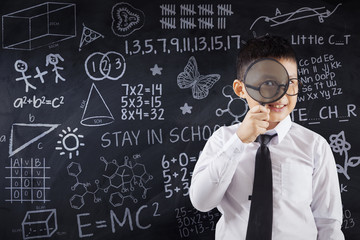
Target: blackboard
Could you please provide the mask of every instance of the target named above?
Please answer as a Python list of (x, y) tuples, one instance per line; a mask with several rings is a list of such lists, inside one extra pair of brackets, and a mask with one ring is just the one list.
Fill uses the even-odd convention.
[(215, 224), (220, 215), (216, 209), (206, 213), (196, 211), (191, 205), (188, 194), (192, 171), (206, 141), (218, 127), (240, 122), (248, 109), (247, 104), (232, 93), (231, 85), (236, 76), (235, 61), (237, 52), (248, 39), (267, 34), (280, 35), (289, 40), (298, 54), (299, 75), (304, 87), (298, 98), (297, 107), (291, 115), (292, 120), (319, 133), (327, 139), (335, 155), (341, 187), (344, 218), (342, 228), (347, 240), (360, 240), (360, 153), (356, 136), (360, 132), (359, 117), (360, 34), (358, 28), (360, 21), (357, 1), (208, 1), (113, 1), (79, 0), (67, 1), (3, 0), (0, 4), (1, 19), (0, 90), (0, 239), (204, 239), (214, 239)]

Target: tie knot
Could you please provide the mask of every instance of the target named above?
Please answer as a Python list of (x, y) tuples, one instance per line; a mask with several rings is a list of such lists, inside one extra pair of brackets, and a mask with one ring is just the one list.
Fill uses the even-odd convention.
[(263, 134), (259, 135), (255, 141), (260, 143), (262, 145), (268, 145), (268, 144), (271, 140), (271, 139), (277, 135), (278, 134), (268, 135)]

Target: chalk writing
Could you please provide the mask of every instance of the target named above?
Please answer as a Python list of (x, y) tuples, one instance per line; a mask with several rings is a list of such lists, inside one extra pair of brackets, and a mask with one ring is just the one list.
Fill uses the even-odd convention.
[(31, 106), (34, 108), (40, 108), (44, 106), (49, 106), (53, 108), (58, 108), (62, 105), (64, 105), (65, 101), (64, 102), (65, 97), (63, 96), (51, 98), (47, 98), (47, 96), (45, 96), (37, 97), (35, 94), (31, 97), (25, 96), (17, 98), (14, 102), (13, 104), (14, 108), (23, 108), (26, 106)]
[(306, 59), (300, 59), (298, 72), (303, 85), (302, 92), (298, 97), (298, 101), (301, 102), (310, 100), (323, 99), (329, 100), (333, 97), (339, 96), (343, 94), (342, 87), (338, 86), (338, 82), (336, 76), (336, 70), (342, 68), (342, 63), (336, 60), (332, 54), (324, 54), (317, 57), (313, 57)]
[(240, 49), (240, 35), (229, 35), (225, 36), (219, 35), (217, 36), (210, 36), (188, 37), (180, 38), (176, 37), (168, 39), (166, 38), (151, 39), (139, 40), (125, 40), (125, 54), (130, 55), (143, 54), (141, 55), (149, 54), (168, 53), (166, 54), (175, 53), (190, 53), (206, 51), (229, 51), (232, 49)]
[(215, 210), (210, 211), (205, 213), (200, 212), (195, 209), (189, 209), (185, 207), (180, 207), (175, 209), (177, 224), (179, 230), (179, 234), (181, 238), (187, 238), (191, 236), (197, 236), (205, 232), (210, 231), (215, 231), (215, 226), (217, 221), (221, 214)]
[(358, 110), (356, 104), (348, 104), (344, 106), (336, 105), (332, 105), (318, 106), (321, 108), (315, 111), (315, 116), (310, 115), (309, 110), (305, 107), (295, 108), (290, 115), (293, 121), (306, 122), (311, 125), (319, 124), (323, 121), (332, 120), (337, 119), (339, 123), (345, 123), (351, 121), (349, 120), (358, 117)]
[(342, 225), (344, 229), (350, 229), (355, 227), (356, 225), (356, 223), (353, 217), (352, 216), (351, 211), (347, 209), (345, 209), (344, 212), (343, 217), (344, 215), (343, 224), (344, 225)]
[(189, 193), (190, 181), (192, 174), (193, 173), (188, 171), (188, 167), (189, 163), (194, 163), (197, 161), (197, 157), (190, 157), (185, 153), (181, 153), (179, 156), (167, 158), (166, 155), (163, 155), (161, 164), (163, 169), (164, 184), (165, 192), (165, 197), (168, 198), (174, 197), (181, 191), (183, 196), (188, 196)]
[(100, 219), (94, 220), (90, 213), (83, 213), (77, 214), (77, 218), (78, 234), (79, 238), (87, 238), (95, 236), (93, 229), (93, 225), (97, 229), (105, 229), (111, 227), (111, 231), (114, 235), (119, 229), (122, 230), (133, 231), (136, 229), (141, 230), (145, 230), (151, 228), (152, 226), (151, 222), (149, 222), (149, 216), (155, 218), (161, 216), (158, 211), (159, 203), (155, 202), (150, 205), (146, 204), (134, 210), (131, 210), (127, 207), (123, 209), (110, 210), (108, 219)]
[(111, 51), (104, 54), (100, 52), (95, 52), (88, 56), (84, 64), (85, 70), (87, 74), (92, 80), (96, 81), (100, 81), (106, 78), (110, 80), (116, 80), (120, 79), (123, 75), (125, 71), (126, 67), (126, 63), (124, 57), (119, 52)]
[(165, 120), (164, 115), (165, 110), (162, 106), (162, 102), (163, 88), (162, 84), (153, 84), (149, 87), (145, 87), (144, 84), (131, 85), (129, 84), (121, 84), (122, 90), (123, 90), (121, 98), (121, 120), (143, 120), (147, 119), (152, 120)]

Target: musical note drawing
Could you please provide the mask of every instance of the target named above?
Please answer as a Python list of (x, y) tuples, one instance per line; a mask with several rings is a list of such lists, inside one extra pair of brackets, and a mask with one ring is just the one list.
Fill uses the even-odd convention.
[(209, 89), (211, 89), (216, 82), (220, 79), (220, 75), (216, 74), (200, 75), (195, 57), (192, 56), (188, 61), (187, 65), (185, 66), (184, 71), (180, 73), (177, 77), (177, 82), (178, 86), (182, 89), (191, 88), (193, 97), (194, 98), (199, 100), (207, 97), (209, 93)]
[[(314, 17), (318, 17), (320, 23), (324, 23), (324, 18), (327, 18), (331, 16), (337, 9), (340, 5), (342, 5), (340, 2), (334, 9), (333, 11), (327, 10), (323, 7), (313, 8), (306, 7), (300, 8), (298, 10), (284, 14), (280, 14), (273, 17), (265, 16), (261, 16), (256, 19), (252, 24), (250, 28), (250, 31), (259, 20), (264, 19), (265, 22), (269, 22), (271, 23), (270, 27), (271, 27), (287, 23), (289, 22), (307, 18)], [(322, 12), (321, 13), (322, 10), (326, 10)]]

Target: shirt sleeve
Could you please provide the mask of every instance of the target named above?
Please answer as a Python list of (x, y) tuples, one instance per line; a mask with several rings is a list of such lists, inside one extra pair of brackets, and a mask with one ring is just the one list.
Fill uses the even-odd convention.
[(216, 207), (222, 199), (231, 181), (237, 167), (239, 158), (235, 156), (240, 154), (246, 146), (238, 137), (236, 133), (232, 134), (231, 137), (224, 138), (224, 128), (219, 128), (208, 140), (195, 166), (192, 176), (190, 191), (190, 199), (194, 207), (200, 211), (206, 212)]
[(342, 218), (342, 207), (341, 196), (339, 186), (339, 182), (334, 157), (330, 147), (324, 138), (320, 138), (314, 149), (316, 158), (315, 161), (315, 167), (313, 175), (313, 200), (311, 206), (318, 232), (318, 240), (343, 240), (344, 236), (341, 230)]

